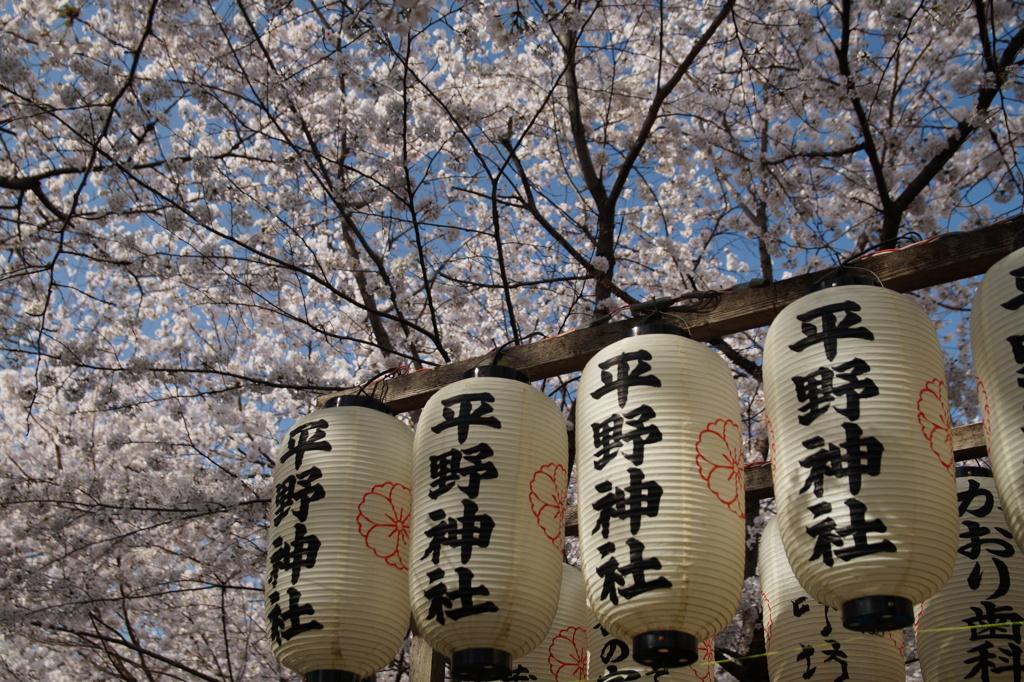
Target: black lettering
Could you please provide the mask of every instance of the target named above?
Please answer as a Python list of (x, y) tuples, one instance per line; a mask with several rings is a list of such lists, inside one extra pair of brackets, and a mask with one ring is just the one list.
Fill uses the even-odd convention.
[(852, 498), (844, 501), (850, 511), (850, 525), (836, 530), (840, 537), (852, 539), (852, 546), (845, 546), (835, 550), (835, 555), (844, 561), (848, 561), (863, 556), (881, 552), (897, 552), (896, 546), (890, 541), (886, 540), (874, 542), (868, 542), (867, 533), (885, 533), (887, 528), (882, 520), (876, 519), (872, 521), (865, 521), (866, 505)]
[(297, 635), (307, 631), (320, 629), (324, 626), (316, 620), (310, 620), (304, 623), (300, 622), (301, 617), (315, 615), (315, 611), (311, 604), (299, 605), (300, 593), (294, 586), (287, 589), (288, 599), (288, 608), (283, 610), (279, 604), (280, 598), (279, 592), (275, 591), (268, 596), (268, 602), (273, 606), (267, 613), (269, 624), (269, 635), (272, 640), (279, 645), (285, 640), (289, 640)]
[(289, 434), (287, 449), (279, 458), (278, 465), (290, 458), (294, 457), (295, 470), (300, 470), (304, 454), (310, 451), (332, 451), (332, 446), (326, 439), (326, 434), (325, 430), (328, 426), (328, 422), (324, 419), (309, 422), (292, 430)]
[(323, 477), (321, 471), (318, 467), (312, 467), (300, 473), (290, 475), (283, 481), (275, 486), (273, 526), (277, 526), (291, 512), (301, 523), (306, 521), (310, 504), (324, 498), (325, 493), (323, 487), (315, 482)]
[(494, 464), (487, 460), (493, 456), (493, 451), (485, 442), (475, 446), (461, 450), (453, 449), (429, 458), (431, 479), (429, 497), (435, 499), (452, 489), (463, 478), (467, 479), (465, 485), (460, 485), (459, 489), (468, 497), (474, 499), (478, 496), (481, 480), (498, 478), (498, 472)]
[(824, 489), (824, 476), (831, 476), (848, 479), (848, 485), (851, 495), (859, 494), (863, 475), (875, 476), (879, 474), (884, 447), (875, 437), (864, 437), (860, 426), (851, 422), (843, 422), (846, 439), (838, 447), (830, 443), (826, 445), (823, 438), (817, 436), (802, 442), (803, 446), (808, 449), (819, 449), (800, 461), (800, 465), (809, 470), (800, 493), (812, 488), (815, 496), (821, 497)]
[[(629, 563), (621, 567), (616, 559), (612, 557), (597, 569), (597, 573), (605, 580), (605, 589), (610, 583), (619, 585), (618, 594), (628, 600), (634, 597), (652, 590), (671, 588), (671, 582), (663, 576), (648, 581), (645, 574), (648, 571), (656, 571), (662, 568), (661, 561), (654, 557), (645, 559), (643, 556), (644, 544), (635, 538), (630, 538), (625, 541), (629, 549)], [(625, 576), (629, 576), (632, 582), (629, 586), (625, 586)], [(612, 602), (618, 604), (616, 597)]]
[(629, 468), (630, 483), (625, 489), (615, 488), (613, 492), (611, 482), (605, 481), (596, 485), (596, 492), (606, 493), (591, 506), (598, 512), (598, 520), (591, 534), (601, 531), (603, 537), (608, 538), (610, 519), (628, 519), (630, 523), (630, 531), (634, 536), (639, 531), (642, 516), (654, 517), (658, 515), (662, 493), (662, 487), (655, 481), (644, 481), (644, 472), (638, 468)]
[(270, 568), (268, 572), (268, 584), (276, 589), (279, 573), (286, 572), (291, 572), (290, 581), (292, 585), (296, 584), (300, 576), (301, 569), (314, 567), (321, 544), (316, 535), (306, 535), (306, 526), (300, 523), (295, 525), (295, 533), (293, 542), (285, 542), (282, 536), (277, 537), (272, 544), (273, 549), (269, 557)]
[(1009, 275), (1015, 277), (1015, 284), (1017, 288), (1021, 293), (1008, 301), (1003, 303), (1002, 307), (1013, 312), (1024, 306), (1024, 267), (1009, 271)]
[(441, 549), (445, 546), (460, 549), (460, 563), (467, 564), (475, 547), (487, 548), (495, 523), (488, 514), (478, 514), (478, 505), (470, 499), (462, 499), (463, 513), (458, 519), (447, 516), (443, 509), (433, 510), (428, 516), (436, 524), (423, 533), (429, 538), (428, 546), (421, 559), (430, 558), (435, 565), (439, 563)]
[[(800, 352), (818, 343), (824, 344), (827, 360), (834, 360), (837, 352), (837, 341), (842, 338), (874, 339), (873, 333), (865, 327), (856, 327), (863, 319), (855, 313), (861, 310), (861, 306), (854, 301), (848, 300), (819, 307), (797, 316), (801, 324), (801, 329), (805, 337), (789, 346), (792, 351)], [(820, 319), (820, 328), (812, 322)], [(837, 317), (837, 313), (844, 313), (841, 319)]]
[[(430, 429), (436, 434), (450, 428), (457, 428), (458, 443), (466, 442), (470, 425), (477, 425), (500, 429), (501, 425), (497, 418), (489, 415), (494, 412), (492, 404), (495, 400), (492, 394), (486, 392), (462, 394), (441, 400), (443, 421)], [(457, 405), (458, 410), (453, 409)]]
[(970, 606), (974, 615), (962, 620), (970, 629), (970, 641), (985, 640), (1008, 640), (1019, 644), (1021, 640), (1021, 633), (1022, 617), (1014, 611), (1011, 605), (998, 605), (991, 601), (982, 601), (980, 606)]
[[(623, 414), (613, 414), (602, 422), (591, 424), (595, 451), (594, 469), (601, 470), (619, 453), (624, 444), (629, 444), (632, 449), (621, 454), (634, 464), (639, 465), (643, 463), (645, 445), (662, 441), (662, 434), (656, 425), (646, 423), (656, 416), (654, 410), (646, 405), (641, 405)], [(628, 425), (630, 429), (624, 431), (624, 425)]]
[[(628, 398), (628, 391), (631, 386), (643, 385), (655, 387), (661, 387), (661, 381), (655, 376), (646, 374), (652, 369), (649, 363), (653, 356), (646, 350), (639, 350), (622, 354), (599, 364), (602, 386), (591, 393), (591, 398), (598, 399), (611, 391), (616, 391), (619, 408), (624, 408)], [(615, 368), (615, 376), (608, 370)]]

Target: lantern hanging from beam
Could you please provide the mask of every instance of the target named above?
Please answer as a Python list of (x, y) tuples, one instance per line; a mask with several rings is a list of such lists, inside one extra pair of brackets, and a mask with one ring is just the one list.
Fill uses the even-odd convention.
[(358, 682), (391, 662), (406, 636), (410, 614), (407, 583), (411, 466), (413, 431), (387, 412), (383, 403), (364, 396), (346, 396), (330, 400), (326, 407), (297, 420), (288, 432), (288, 442), (279, 449), (274, 471), (265, 591), (265, 616), (273, 653), (284, 666), (305, 675), (307, 681)]
[(617, 637), (601, 626), (590, 611), (588, 637), (589, 655), (588, 682), (715, 682), (717, 667), (715, 655), (714, 637), (701, 642), (698, 647), (698, 658), (692, 665), (670, 669), (655, 669), (637, 664), (633, 658), (632, 651), (627, 641)]
[(953, 575), (943, 588), (920, 606), (915, 626), (917, 649), (925, 682), (958, 682), (971, 679), (1009, 682), (1024, 679), (1024, 661), (1022, 657), (1022, 622), (1024, 618), (1024, 557), (1014, 542), (1005, 520), (991, 472), (986, 468), (962, 466), (957, 471), (957, 493), (960, 514), (959, 543)]
[(518, 682), (573, 682), (587, 679), (588, 633), (588, 612), (582, 574), (579, 569), (568, 564), (562, 564), (562, 580), (557, 611), (546, 636), (531, 652), (513, 662), (514, 671), (508, 680)]
[(501, 366), (478, 367), (468, 377), (444, 387), (426, 403), (418, 423), (414, 445), (410, 596), (417, 629), (434, 649), (450, 658), (453, 678), (490, 681), (511, 674), (511, 661), (530, 652), (544, 638), (555, 615), (561, 582), (568, 453), (565, 420), (553, 401), (528, 383), (523, 374)]
[(777, 519), (773, 519), (766, 525), (760, 541), (758, 561), (762, 595), (762, 616), (770, 680), (774, 682), (788, 682), (792, 680), (816, 680), (823, 682), (837, 680), (856, 680), (866, 682), (903, 682), (906, 678), (903, 649), (904, 639), (901, 630), (878, 634), (860, 633), (841, 628), (838, 613), (809, 596), (793, 574), (780, 538)]
[(774, 448), (775, 494), (782, 541), (797, 579), (812, 598), (842, 612), (842, 625), (857, 631), (897, 630), (913, 623), (913, 605), (938, 591), (951, 574), (957, 529), (952, 447), (943, 358), (934, 327), (922, 310), (907, 297), (874, 285), (873, 280), (832, 280), (785, 308), (771, 325), (766, 339), (763, 367), (766, 418), (770, 420)]
[(976, 292), (970, 320), (972, 353), (991, 467), (1009, 527), (1020, 546), (1024, 531), (1024, 469), (1019, 462), (1024, 447), (1024, 249), (1018, 249), (999, 261), (988, 270)]
[(743, 461), (739, 403), (735, 383), (725, 362), (706, 346), (685, 337), (677, 327), (640, 326), (596, 354), (587, 364), (580, 379), (576, 409), (576, 441), (581, 555), (589, 602), (599, 622), (629, 642), (636, 662), (651, 668), (672, 668), (689, 665), (698, 659), (698, 643), (713, 636), (731, 620), (741, 596), (745, 546)]

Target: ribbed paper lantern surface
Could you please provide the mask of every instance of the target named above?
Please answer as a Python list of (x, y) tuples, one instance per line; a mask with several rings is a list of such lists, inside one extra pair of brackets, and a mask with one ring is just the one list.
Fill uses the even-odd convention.
[(713, 636), (730, 621), (738, 604), (742, 587), (745, 537), (743, 460), (738, 399), (735, 384), (725, 362), (706, 346), (678, 334), (678, 328), (639, 327), (636, 333), (604, 348), (587, 364), (581, 376), (576, 409), (576, 439), (581, 555), (590, 606), (601, 623), (630, 642), (636, 662), (651, 668), (671, 668), (695, 662), (698, 642)]
[(265, 616), (272, 649), (283, 665), (310, 678), (355, 682), (377, 671), (393, 659), (405, 638), (409, 620), (407, 549), (409, 534), (411, 463), (413, 436), (410, 429), (383, 410), (383, 404), (365, 397), (341, 399), (342, 405), (319, 410), (296, 421), (277, 454), (271, 510), (265, 595)]
[(915, 625), (917, 648), (924, 680), (928, 682), (960, 682), (964, 680), (1018, 681), (1024, 679), (1021, 632), (1024, 619), (1024, 558), (1014, 542), (1000, 507), (998, 495), (989, 471), (976, 467), (961, 467), (957, 473), (957, 493), (960, 515), (959, 545), (953, 574), (942, 590), (924, 602)]
[(919, 306), (900, 294), (873, 285), (826, 286), (788, 305), (773, 322), (766, 339), (763, 368), (766, 414), (771, 426), (774, 450), (774, 487), (782, 540), (797, 579), (814, 599), (841, 611), (845, 627), (866, 631), (894, 630), (913, 623), (913, 605), (938, 591), (952, 572), (957, 522), (950, 423), (942, 355), (934, 327)]
[(761, 538), (758, 559), (762, 593), (762, 619), (764, 628), (769, 675), (772, 682), (789, 682), (795, 680), (878, 682), (902, 682), (906, 679), (903, 649), (903, 632), (898, 630), (881, 634), (858, 633), (841, 627), (838, 612), (810, 597), (800, 585), (790, 567), (779, 535), (777, 518), (768, 523)]
[(1024, 249), (1018, 249), (999, 261), (989, 269), (979, 286), (973, 302), (971, 317), (971, 346), (990, 461), (996, 485), (1001, 497), (1007, 522), (1019, 545), (1024, 534), (1024, 468), (1021, 464), (1021, 454), (1024, 450), (1024, 335)]
[(589, 647), (589, 682), (714, 682), (717, 668), (713, 638), (700, 643), (698, 647), (698, 658), (692, 665), (668, 669), (655, 669), (637, 664), (633, 657), (631, 648), (627, 642), (615, 636), (599, 624), (591, 611), (588, 643)]
[[(423, 408), (415, 438), (410, 596), (418, 630), (433, 648), (452, 659), (452, 673), (456, 678), (482, 680), (501, 678), (510, 674), (512, 660), (528, 653), (544, 639), (556, 611), (561, 582), (568, 453), (565, 422), (555, 403), (528, 383), (504, 376), (475, 376), (450, 384), (434, 395)], [(478, 368), (483, 373), (508, 374), (503, 367)]]
[(547, 635), (531, 652), (513, 662), (514, 671), (508, 679), (514, 682), (573, 682), (587, 679), (588, 631), (588, 613), (582, 575), (579, 569), (563, 563), (561, 588), (557, 610)]

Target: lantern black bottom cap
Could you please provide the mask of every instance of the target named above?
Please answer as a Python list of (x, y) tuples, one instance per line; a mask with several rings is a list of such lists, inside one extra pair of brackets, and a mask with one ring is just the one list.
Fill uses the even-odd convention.
[(697, 661), (698, 655), (698, 643), (695, 637), (684, 632), (668, 631), (652, 631), (633, 637), (633, 657), (635, 661), (643, 665), (656, 669), (676, 668), (690, 665)]
[(912, 600), (896, 596), (871, 596), (851, 600), (844, 603), (842, 607), (842, 616), (844, 628), (855, 631), (875, 633), (902, 629), (913, 624), (914, 620)]
[(471, 648), (454, 652), (451, 658), (451, 674), (454, 679), (478, 682), (503, 679), (512, 674), (512, 658), (510, 654), (502, 650), (486, 648)]
[(338, 670), (318, 670), (305, 673), (304, 682), (360, 682), (361, 676), (351, 672)]

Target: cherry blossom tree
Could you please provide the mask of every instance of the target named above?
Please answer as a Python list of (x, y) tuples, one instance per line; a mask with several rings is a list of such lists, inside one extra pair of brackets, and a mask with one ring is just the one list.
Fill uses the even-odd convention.
[[(1024, 28), (1017, 0), (827, 3), (724, 0), (718, 3), (479, 2), (225, 0), (221, 2), (67, 0), (65, 4), (11, 0), (0, 14), (0, 319), (5, 330), (0, 382), (3, 459), (1, 471), (0, 678), (14, 680), (288, 680), (268, 649), (262, 623), (261, 589), (270, 470), (283, 427), (325, 393), (364, 382), (390, 367), (428, 368), (604, 320), (623, 306), (694, 291), (714, 291), (835, 265), (853, 253), (989, 223), (1020, 210)], [(759, 389), (762, 329), (713, 342), (733, 365), (745, 411), (748, 459), (766, 455)], [(742, 656), (759, 638), (754, 597), (719, 641), (724, 652)], [(923, 294), (931, 311), (960, 313), (970, 303), (963, 286)], [(739, 680), (765, 679), (756, 658), (725, 666)], [(950, 395), (970, 414), (967, 373), (951, 376)], [(575, 376), (544, 385), (569, 410)]]

